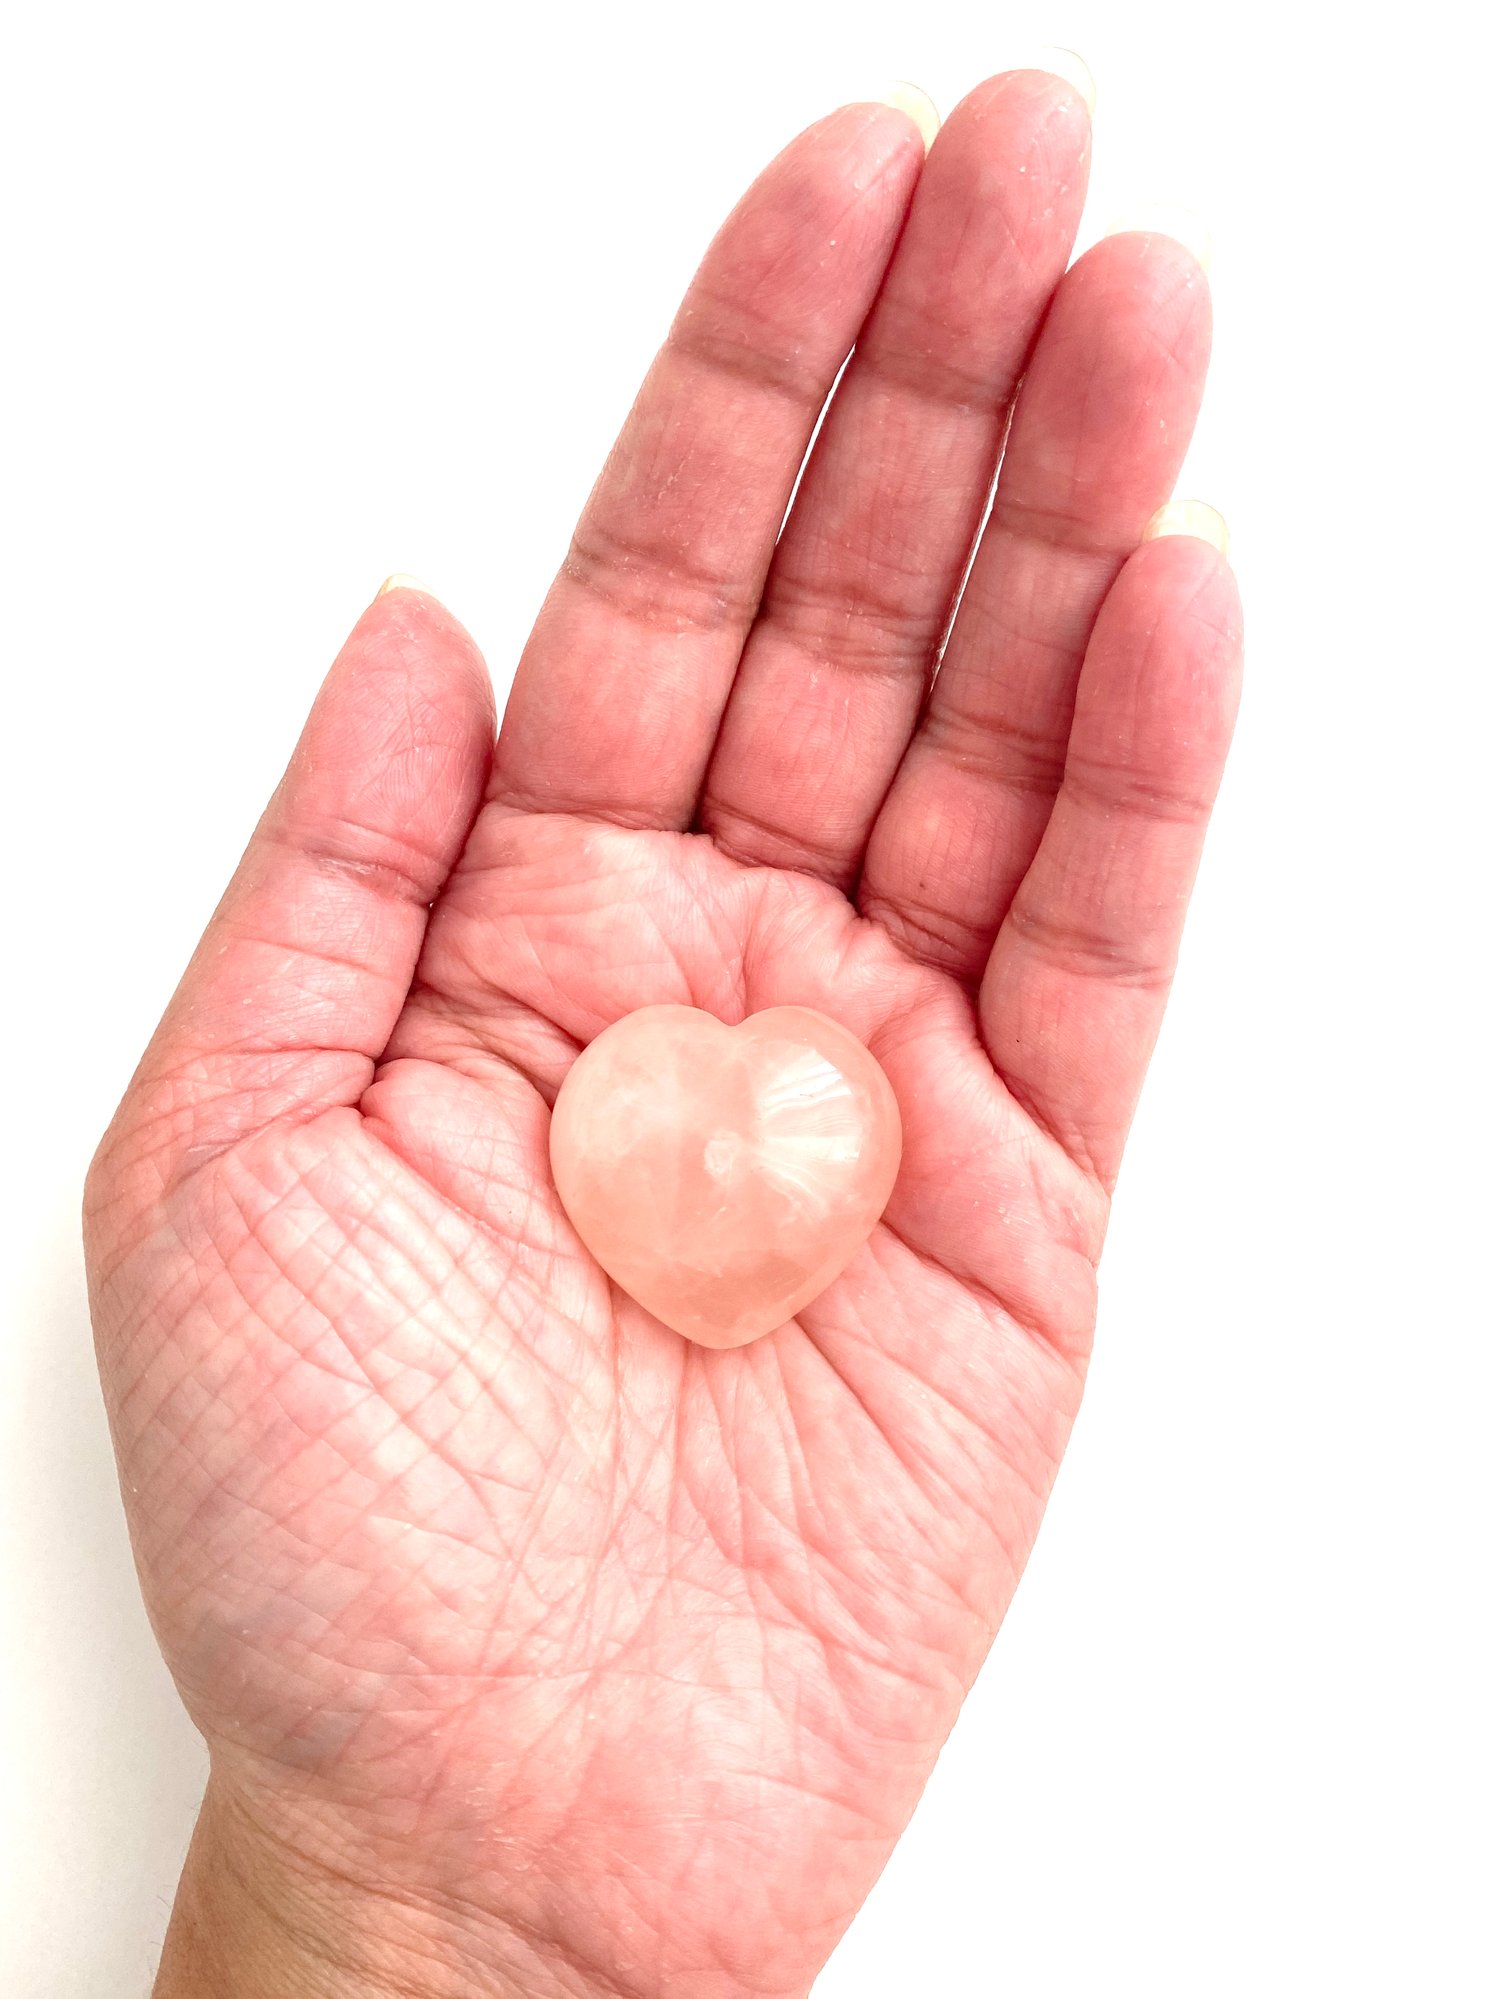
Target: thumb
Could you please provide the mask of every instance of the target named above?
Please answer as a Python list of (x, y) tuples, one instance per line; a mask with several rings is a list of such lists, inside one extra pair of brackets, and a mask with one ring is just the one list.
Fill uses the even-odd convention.
[(404, 578), (392, 578), (360, 618), (316, 698), (296, 751), (146, 1053), (111, 1129), (168, 1182), (187, 1165), (280, 1117), (358, 1103), (404, 1003), (424, 936), (428, 913), (468, 835), (486, 783), (494, 735), (493, 699), (483, 661), (471, 638), (437, 600)]

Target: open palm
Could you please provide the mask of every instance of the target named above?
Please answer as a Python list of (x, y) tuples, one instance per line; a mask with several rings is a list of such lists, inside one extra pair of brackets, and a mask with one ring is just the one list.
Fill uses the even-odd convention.
[[(1201, 392), (1209, 323), (1202, 269), (1176, 241), (1141, 231), (1108, 238), (1062, 278), (1084, 191), (1089, 117), (1068, 83), (1027, 70), (992, 79), (959, 107), (930, 155), (899, 110), (854, 105), (808, 131), (763, 175), (716, 240), (595, 491), (521, 665), (497, 746), (482, 662), (436, 599), (396, 586), (366, 611), (94, 1165), (87, 1218), (101, 1358), (139, 1562), (156, 1631), (211, 1753), (219, 1806), (332, 1908), (373, 1908), (329, 1953), (376, 1989), (694, 1995), (803, 1994), (900, 1834), (1016, 1584), (1080, 1397), (1109, 1190), (1160, 1012), (1232, 713), (1239, 619), (1227, 565), (1202, 538), (1140, 536), (1171, 488)], [(884, 1222), (844, 1275), (791, 1325), (732, 1353), (689, 1346), (609, 1285), (562, 1215), (547, 1169), (548, 1108), (576, 1051), (624, 1012), (680, 1000), (729, 1020), (791, 1002), (841, 1019), (882, 1061), (903, 1114), (904, 1163)], [(788, 516), (809, 434), (854, 344)], [(992, 512), (949, 629), (1005, 441)]]

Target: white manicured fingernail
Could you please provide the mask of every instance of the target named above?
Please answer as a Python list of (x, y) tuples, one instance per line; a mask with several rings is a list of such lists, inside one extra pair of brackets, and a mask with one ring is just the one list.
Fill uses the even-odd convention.
[(906, 114), (917, 127), (923, 139), (924, 149), (930, 150), (941, 124), (941, 117), (931, 98), (917, 86), (906, 82), (895, 82), (882, 91), (876, 100)]
[(424, 594), (431, 594), (424, 585), (411, 575), (402, 573), (394, 573), (386, 578), (376, 593), (377, 598), (397, 590), (406, 589), (418, 591)]
[(1210, 269), (1212, 248), (1210, 232), (1206, 223), (1190, 209), (1165, 203), (1138, 211), (1133, 210), (1108, 228), (1104, 234), (1142, 233), (1167, 235), (1187, 248), (1206, 272)]
[(1142, 534), (1142, 541), (1173, 536), (1191, 536), (1207, 542), (1226, 557), (1229, 549), (1229, 530), (1224, 517), (1207, 503), (1192, 499), (1174, 499), (1161, 507), (1150, 517)]
[(1094, 78), (1088, 65), (1078, 53), (1066, 48), (1049, 46), (1037, 50), (1026, 59), (1012, 65), (1016, 70), (1039, 70), (1059, 77), (1071, 85), (1083, 99), (1091, 117), (1095, 110), (1097, 94)]

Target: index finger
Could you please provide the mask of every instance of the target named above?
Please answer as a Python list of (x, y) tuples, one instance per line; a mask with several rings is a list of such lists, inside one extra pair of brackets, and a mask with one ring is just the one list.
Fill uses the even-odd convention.
[(521, 809), (590, 813), (640, 825), (687, 826), (694, 816), (701, 782), (789, 498), (818, 416), (879, 285), (925, 155), (913, 117), (888, 105), (862, 104), (838, 110), (796, 139), (755, 182), (713, 242), (592, 493), (517, 671), (498, 744), (490, 797)]

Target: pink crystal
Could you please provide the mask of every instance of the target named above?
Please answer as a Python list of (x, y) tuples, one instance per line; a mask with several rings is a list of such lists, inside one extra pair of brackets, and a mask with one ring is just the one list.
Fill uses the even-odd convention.
[(623, 1290), (665, 1324), (702, 1345), (723, 1349), (743, 1344), (783, 1324), (827, 1287), (868, 1238), (889, 1197), (899, 1165), (902, 1132), (893, 1091), (877, 1061), (851, 1033), (815, 1010), (791, 1006), (767, 1009), (730, 1028), (699, 1008), (660, 1004), (632, 1012), (601, 1032), (574, 1062), (555, 1101), (550, 1142), (553, 1175), (566, 1212), (589, 1251)]

